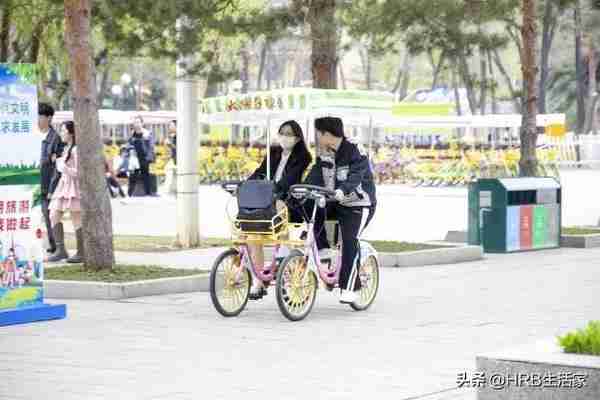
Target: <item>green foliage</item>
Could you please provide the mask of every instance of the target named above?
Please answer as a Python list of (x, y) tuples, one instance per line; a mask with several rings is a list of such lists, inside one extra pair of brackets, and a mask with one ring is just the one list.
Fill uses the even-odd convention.
[(381, 252), (392, 253), (409, 252), (425, 250), (429, 250), (443, 248), (448, 246), (439, 246), (420, 243), (403, 242), (391, 241), (368, 241), (377, 251)]
[(27, 84), (34, 85), (38, 83), (38, 66), (34, 64), (8, 64), (8, 69), (15, 74), (19, 76), (22, 81)]
[(571, 235), (585, 235), (596, 234), (600, 234), (600, 228), (595, 228), (597, 229), (592, 228), (574, 227), (564, 227), (560, 230), (562, 234)]
[(588, 325), (583, 329), (579, 329), (575, 332), (571, 332), (564, 336), (558, 337), (559, 343), (566, 353), (585, 354), (600, 356), (600, 321), (590, 321)]
[[(217, 0), (178, 0), (159, 2), (152, 0), (123, 1), (119, 0), (103, 0), (95, 3), (94, 12), (94, 20), (109, 46), (118, 50), (121, 56), (143, 56), (176, 60), (183, 54), (196, 54), (198, 58), (193, 65), (187, 65), (186, 70), (191, 74), (205, 77), (211, 75), (212, 80), (223, 81), (238, 72), (225, 62), (236, 55), (230, 53), (227, 57), (220, 57), (226, 50), (239, 49), (245, 38), (255, 38), (263, 34), (272, 36), (283, 30), (287, 23), (281, 12), (267, 10), (265, 1)], [(186, 17), (188, 22), (177, 26), (177, 21)]]

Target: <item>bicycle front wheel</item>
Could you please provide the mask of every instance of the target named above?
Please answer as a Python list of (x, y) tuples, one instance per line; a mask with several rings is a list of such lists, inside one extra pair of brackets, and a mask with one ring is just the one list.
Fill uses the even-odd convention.
[(311, 311), (316, 298), (317, 284), (317, 278), (312, 270), (308, 270), (307, 259), (299, 250), (293, 250), (280, 265), (277, 275), (276, 288), (276, 295), (279, 308), (282, 314), (288, 319), (292, 321), (298, 321), (304, 319)]
[(251, 280), (250, 272), (245, 267), (241, 265), (241, 260), (239, 252), (235, 249), (230, 249), (221, 254), (215, 262), (210, 275), (210, 293), (212, 302), (216, 310), (222, 315), (226, 317), (231, 317), (239, 315), (243, 310), (248, 302)]

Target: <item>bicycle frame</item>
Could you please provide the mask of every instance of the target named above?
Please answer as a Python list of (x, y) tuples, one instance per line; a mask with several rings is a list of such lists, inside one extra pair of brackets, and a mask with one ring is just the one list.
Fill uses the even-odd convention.
[(248, 244), (239, 244), (238, 249), (240, 256), (240, 267), (235, 279), (240, 280), (243, 269), (248, 269), (253, 279), (258, 279), (267, 284), (275, 278), (277, 264), (276, 259), (281, 245), (277, 244), (275, 247), (270, 266), (268, 269), (260, 268), (262, 269), (257, 268), (251, 256), (251, 252)]
[[(342, 248), (341, 243), (336, 256), (330, 265), (334, 267), (332, 271), (323, 264), (318, 256), (318, 250), (314, 230), (317, 208), (325, 208), (321, 204), (325, 203), (325, 198), (321, 196), (315, 199), (315, 206), (313, 210), (311, 219), (307, 224), (307, 236), (303, 252), (306, 259), (308, 268), (306, 269), (305, 273), (309, 270), (313, 271), (316, 275), (320, 277), (323, 282), (330, 286), (337, 286), (341, 270)], [(372, 255), (378, 260), (377, 252), (370, 243), (358, 239), (359, 241), (359, 251), (362, 258), (367, 258)]]
[(338, 282), (341, 268), (341, 258), (342, 250), (341, 245), (335, 258), (330, 265), (336, 268), (332, 271), (325, 267), (318, 256), (318, 249), (314, 230), (317, 208), (325, 208), (318, 203), (325, 203), (325, 198), (321, 196), (315, 199), (315, 204), (310, 221), (307, 224), (307, 236), (304, 249), (304, 255), (307, 261), (307, 271), (310, 270), (320, 277), (322, 281), (331, 286), (335, 286)]

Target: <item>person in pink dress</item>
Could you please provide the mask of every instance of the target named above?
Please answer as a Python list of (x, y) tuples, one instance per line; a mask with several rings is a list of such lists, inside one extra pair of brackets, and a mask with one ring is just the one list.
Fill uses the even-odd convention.
[[(70, 263), (80, 263), (83, 259), (83, 245), (81, 225), (81, 214), (80, 199), (81, 199), (78, 176), (78, 154), (76, 144), (76, 136), (75, 127), (73, 121), (68, 121), (62, 124), (60, 133), (63, 141), (66, 145), (62, 155), (56, 162), (57, 169), (61, 176), (57, 186), (52, 196), (49, 208), (53, 232), (55, 236), (57, 248), (56, 252), (47, 260), (53, 262), (61, 261), (65, 259)], [(75, 231), (77, 243), (77, 253), (70, 259), (65, 247), (64, 232), (62, 221), (63, 216), (66, 211), (70, 213), (72, 223)]]

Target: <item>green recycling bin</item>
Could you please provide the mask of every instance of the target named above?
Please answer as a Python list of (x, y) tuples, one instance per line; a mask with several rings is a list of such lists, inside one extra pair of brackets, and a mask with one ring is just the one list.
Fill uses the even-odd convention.
[(480, 179), (469, 185), (468, 242), (473, 245), (481, 245), (486, 253), (503, 253), (560, 247), (561, 187), (557, 180), (547, 177), (528, 177), (521, 178)]

